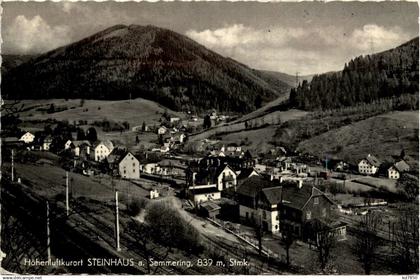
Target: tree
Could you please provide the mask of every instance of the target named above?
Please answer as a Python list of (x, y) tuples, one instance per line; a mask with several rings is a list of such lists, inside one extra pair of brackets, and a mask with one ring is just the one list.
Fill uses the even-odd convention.
[(419, 193), (419, 182), (417, 177), (413, 175), (405, 173), (403, 173), (397, 182), (397, 189), (405, 194), (409, 200), (414, 200), (418, 197)]
[(79, 127), (77, 130), (77, 140), (86, 140), (86, 136), (84, 131), (83, 129)]
[(137, 135), (136, 136), (135, 141), (137, 146), (140, 142), (140, 141)]
[(257, 95), (255, 99), (254, 104), (256, 109), (260, 108), (262, 105), (262, 99), (260, 95)]
[(316, 237), (315, 245), (318, 255), (318, 260), (322, 271), (325, 271), (325, 269), (332, 256), (331, 257), (331, 252), (335, 244), (335, 239), (334, 235), (327, 226), (323, 225), (320, 221), (315, 221), (313, 229)]
[(143, 121), (142, 126), (142, 128), (141, 128), (144, 133), (146, 130), (146, 125), (145, 121)]
[(203, 123), (203, 128), (206, 129), (210, 128), (212, 124), (211, 125), (211, 120), (210, 115), (206, 115), (204, 118)]
[(86, 140), (91, 141), (89, 142), (93, 142), (97, 141), (97, 133), (95, 128), (94, 127), (90, 127), (87, 131), (86, 136)]
[(380, 244), (379, 239), (376, 235), (378, 230), (380, 221), (380, 217), (375, 213), (371, 212), (364, 216), (362, 220), (359, 225), (359, 230), (356, 235), (356, 239), (352, 249), (355, 254), (358, 258), (359, 262), (361, 263), (366, 275), (370, 275), (372, 267), (376, 259), (376, 252)]
[(281, 239), (286, 251), (286, 261), (288, 267), (290, 264), (290, 256), (289, 252), (291, 247), (295, 241), (295, 238), (293, 234), (290, 230), (284, 230), (286, 231), (282, 232), (282, 239)]
[(263, 247), (262, 244), (262, 240), (264, 233), (264, 231), (262, 225), (262, 218), (260, 217), (257, 222), (255, 219), (253, 222), (254, 233), (258, 243), (258, 252), (261, 257)]
[(394, 237), (396, 241), (397, 252), (397, 256), (399, 263), (399, 268), (402, 274), (414, 273), (418, 273), (419, 249), (419, 222), (418, 209), (414, 209), (414, 207), (409, 207), (407, 208), (400, 209), (399, 214), (398, 220), (395, 226)]

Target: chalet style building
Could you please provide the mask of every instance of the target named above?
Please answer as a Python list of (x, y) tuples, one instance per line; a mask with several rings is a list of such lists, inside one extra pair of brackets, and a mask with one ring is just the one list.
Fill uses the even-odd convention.
[(289, 182), (277, 183), (265, 179), (260, 176), (252, 176), (239, 186), (236, 195), (236, 200), (239, 205), (239, 212), (240, 220), (246, 223), (254, 224), (260, 222), (264, 230), (274, 233), (291, 232), (295, 237), (306, 241), (314, 238), (314, 223), (322, 223), (327, 228), (337, 234), (337, 239), (344, 239), (346, 234), (345, 225), (337, 223), (331, 218), (335, 203), (331, 200), (321, 191), (311, 184), (298, 184)]
[(381, 164), (381, 163), (375, 156), (368, 154), (366, 158), (362, 159), (358, 164), (358, 170), (360, 174), (371, 175), (373, 175), (377, 173)]
[(260, 176), (251, 176), (238, 187), (236, 194), (236, 199), (239, 205), (239, 219), (245, 223), (252, 224), (261, 221), (264, 230), (272, 232), (278, 232), (280, 228), (277, 204), (281, 202), (281, 186), (265, 179)]
[(65, 144), (65, 148), (68, 146), (71, 150), (74, 156), (79, 157), (86, 159), (89, 159), (91, 154), (91, 150), (92, 146), (88, 140), (78, 140), (72, 141), (68, 140)]

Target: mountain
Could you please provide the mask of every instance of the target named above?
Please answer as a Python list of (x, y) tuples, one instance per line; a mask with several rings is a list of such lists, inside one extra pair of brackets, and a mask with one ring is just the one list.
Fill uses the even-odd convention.
[(419, 43), (417, 37), (402, 45), (393, 49), (372, 55), (360, 56), (346, 63), (343, 70), (338, 72), (332, 72), (314, 76), (311, 82), (307, 82), (303, 81), (296, 89), (292, 89), (290, 93), (290, 103), (295, 107), (308, 110), (338, 108), (348, 106), (352, 106), (359, 103), (369, 103), (382, 98), (387, 98), (404, 94), (414, 94), (418, 93), (419, 69)]
[[(287, 84), (291, 87), (295, 87), (296, 85), (296, 76), (280, 72), (274, 71), (260, 70), (260, 72), (262, 72), (268, 76), (271, 77), (276, 80), (279, 80)], [(298, 78), (298, 83), (302, 83), (306, 79), (309, 83), (314, 75), (303, 75), (305, 76), (299, 75)]]
[(26, 62), (35, 56), (33, 55), (20, 55), (6, 54), (2, 54), (1, 57), (2, 60), (1, 67), (2, 74), (4, 74), (10, 70)]
[(252, 111), (288, 92), (291, 87), (287, 84), (229, 58), (224, 57), (208, 49), (187, 37), (172, 31), (152, 26), (124, 25), (117, 25), (102, 31), (75, 43), (56, 49), (32, 59), (7, 72), (2, 83), (2, 92), (7, 98), (28, 99), (73, 98), (117, 100), (140, 97), (156, 101), (170, 109), (201, 111), (213, 108), (226, 112), (238, 112), (243, 113)]

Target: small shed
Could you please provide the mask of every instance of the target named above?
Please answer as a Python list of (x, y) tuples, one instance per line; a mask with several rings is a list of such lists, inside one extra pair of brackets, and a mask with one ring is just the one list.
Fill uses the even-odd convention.
[(215, 218), (220, 212), (221, 207), (218, 205), (210, 201), (207, 201), (200, 204), (200, 209), (204, 216), (208, 217), (212, 219), (216, 219)]

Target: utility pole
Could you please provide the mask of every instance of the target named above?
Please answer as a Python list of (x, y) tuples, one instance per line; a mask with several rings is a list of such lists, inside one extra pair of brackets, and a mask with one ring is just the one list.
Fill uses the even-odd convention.
[(49, 203), (47, 200), (46, 205), (46, 216), (47, 234), (47, 261), (49, 261), (51, 260), (51, 256), (50, 239), (50, 229), (49, 212)]
[(14, 180), (14, 174), (15, 176), (14, 171), (14, 149), (12, 149), (11, 154), (11, 179), (13, 183)]
[(68, 171), (66, 171), (66, 215), (69, 216), (69, 178)]
[(118, 191), (116, 191), (115, 194), (115, 204), (116, 208), (115, 209), (116, 217), (115, 221), (116, 237), (116, 247), (117, 251), (121, 251), (120, 244), (119, 227), (119, 216), (118, 199)]

